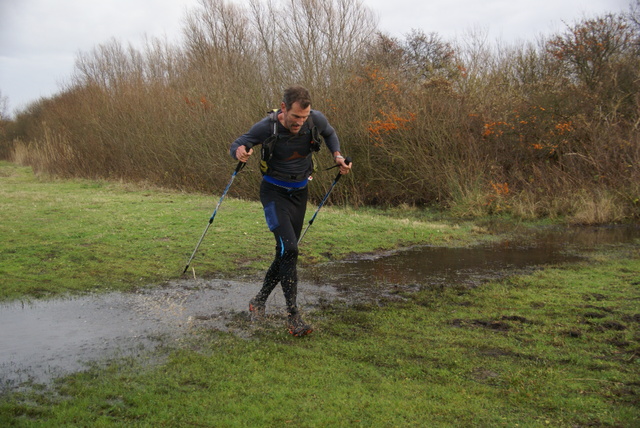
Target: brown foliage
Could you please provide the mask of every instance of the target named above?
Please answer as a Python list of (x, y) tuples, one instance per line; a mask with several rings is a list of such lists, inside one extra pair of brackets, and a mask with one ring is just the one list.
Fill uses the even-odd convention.
[[(252, 2), (248, 9), (220, 0), (204, 0), (186, 19), (184, 46), (178, 47), (152, 39), (141, 51), (112, 41), (78, 57), (74, 84), (56, 97), (33, 104), (4, 129), (4, 150), (45, 172), (55, 175), (144, 181), (184, 190), (220, 192), (235, 164), (228, 154), (229, 144), (270, 109), (278, 106), (283, 87), (296, 82), (311, 89), (315, 107), (325, 113), (339, 133), (344, 152), (354, 158), (354, 171), (332, 192), (332, 202), (383, 205), (411, 204), (451, 208), (460, 215), (508, 212), (527, 217), (569, 215), (580, 221), (617, 220), (640, 213), (640, 161), (639, 30), (630, 16), (608, 16), (580, 21), (545, 42), (490, 50), (480, 38), (454, 46), (436, 35), (413, 31), (402, 41), (376, 32), (371, 12), (354, 0), (297, 0), (281, 4)], [(230, 193), (255, 199), (259, 173), (249, 165)], [(323, 195), (331, 181), (331, 173), (318, 173), (311, 190), (314, 199)], [(585, 215), (583, 207), (596, 207), (604, 204), (622, 207), (606, 211), (609, 215)], [(272, 18), (282, 12), (294, 18), (286, 23)], [(332, 164), (328, 154), (322, 160), (324, 167)]]

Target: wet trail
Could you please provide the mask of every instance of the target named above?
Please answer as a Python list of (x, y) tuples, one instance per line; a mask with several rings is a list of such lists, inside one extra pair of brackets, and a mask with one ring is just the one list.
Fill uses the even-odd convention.
[[(245, 334), (236, 317), (248, 318), (247, 305), (260, 286), (260, 279), (241, 281), (186, 279), (132, 293), (113, 293), (45, 301), (0, 303), (0, 392), (15, 388), (27, 380), (45, 384), (58, 376), (81, 370), (91, 363), (124, 356), (143, 356), (160, 346), (169, 345), (202, 327)], [(324, 264), (300, 270), (299, 303), (303, 310), (310, 310), (320, 302), (343, 300), (350, 303), (367, 302), (394, 297), (398, 287), (416, 289), (426, 286), (476, 286), (485, 281), (551, 264), (581, 260), (580, 254), (604, 245), (629, 244), (640, 238), (640, 228), (591, 228), (544, 230), (534, 236), (473, 248), (416, 247), (388, 253), (356, 256), (344, 261)], [(284, 315), (284, 299), (278, 287), (267, 303), (267, 314)]]
[[(119, 357), (144, 355), (160, 346), (170, 346), (195, 328), (205, 327), (225, 331), (233, 329), (234, 316), (246, 312), (248, 303), (258, 290), (259, 282), (245, 282), (221, 280), (202, 280), (192, 279), (172, 282), (162, 287), (141, 290), (134, 293), (112, 293), (46, 301), (16, 302), (0, 305), (0, 391), (13, 388), (23, 382), (46, 383), (58, 376), (84, 369), (91, 363)], [(321, 297), (329, 300), (338, 296), (334, 287), (323, 287), (300, 284), (300, 307), (315, 305)], [(266, 312), (270, 313), (284, 306), (284, 298), (276, 290), (268, 302)]]

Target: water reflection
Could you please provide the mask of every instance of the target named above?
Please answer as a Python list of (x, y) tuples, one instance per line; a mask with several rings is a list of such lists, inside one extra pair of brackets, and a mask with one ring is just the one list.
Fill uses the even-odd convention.
[(584, 257), (579, 255), (605, 245), (631, 244), (640, 239), (640, 227), (591, 227), (569, 228), (546, 228), (520, 236), (494, 244), (468, 248), (449, 248), (421, 246), (381, 255), (359, 256), (340, 262), (335, 262), (311, 268), (304, 273), (304, 277), (318, 283), (331, 284), (343, 289), (371, 288), (383, 285), (412, 285), (416, 286), (435, 285), (445, 286), (450, 285), (477, 285), (487, 280), (547, 265), (578, 261)]

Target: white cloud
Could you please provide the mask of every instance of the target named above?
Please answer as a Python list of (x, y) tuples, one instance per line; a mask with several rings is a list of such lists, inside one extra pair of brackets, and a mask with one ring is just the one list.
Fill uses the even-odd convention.
[[(140, 44), (145, 36), (166, 37), (173, 42), (180, 37), (186, 9), (192, 9), (199, 4), (199, 0), (0, 0), (0, 90), (14, 108), (23, 108), (29, 102), (52, 95), (60, 90), (60, 84), (71, 77), (75, 58), (79, 51), (87, 51), (114, 38), (124, 43)], [(362, 0), (363, 4), (369, 7), (378, 15), (380, 30), (401, 38), (413, 29), (439, 33), (445, 40), (460, 37), (472, 28), (487, 30), (491, 39), (501, 38), (508, 42), (517, 39), (531, 40), (540, 34), (547, 34), (563, 29), (562, 21), (573, 22), (583, 16), (628, 10), (629, 0), (370, 0)], [(248, 0), (233, 0), (237, 4), (248, 4)]]
[(71, 77), (76, 55), (82, 51), (89, 51), (98, 44), (105, 43), (114, 38), (124, 43), (140, 44), (146, 35), (153, 37), (166, 37), (170, 40), (176, 40), (180, 37), (185, 9), (197, 6), (197, 0), (111, 0), (103, 1), (69, 0), (19, 0), (14, 1), (0, 0), (0, 90), (3, 96), (7, 96), (12, 108), (24, 108), (28, 103), (43, 97), (49, 97), (59, 91), (60, 85)]
[(435, 32), (446, 38), (454, 38), (473, 28), (482, 28), (488, 30), (492, 37), (510, 41), (521, 39), (531, 40), (541, 34), (548, 34), (562, 28), (562, 20), (571, 23), (585, 15), (591, 16), (609, 12), (617, 12), (629, 9), (629, 0), (485, 0), (481, 1), (457, 0), (363, 0), (363, 4), (367, 5), (378, 12), (381, 28), (395, 36), (403, 36), (413, 29), (420, 29), (427, 33)]

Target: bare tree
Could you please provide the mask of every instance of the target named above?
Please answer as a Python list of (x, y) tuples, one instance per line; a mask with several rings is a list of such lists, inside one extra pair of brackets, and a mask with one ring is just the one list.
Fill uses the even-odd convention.
[(268, 105), (279, 97), (283, 87), (294, 82), (306, 85), (318, 95), (327, 90), (330, 84), (338, 83), (348, 75), (347, 70), (364, 53), (364, 49), (375, 33), (377, 22), (371, 10), (365, 7), (360, 0), (251, 0), (246, 8), (223, 0), (200, 0), (200, 7), (188, 16), (184, 32), (186, 37), (186, 54), (192, 69), (201, 67), (220, 80), (232, 75), (235, 83), (242, 79), (244, 86), (251, 85), (256, 87), (254, 97), (262, 97)]
[(9, 101), (8, 97), (3, 95), (1, 89), (0, 91), (0, 121), (8, 120), (9, 116)]
[(201, 7), (187, 16), (184, 32), (186, 39), (186, 52), (192, 63), (206, 64), (210, 66), (223, 67), (240, 67), (245, 60), (252, 58), (255, 46), (246, 9), (224, 0), (200, 0)]
[(437, 33), (431, 33), (427, 34), (419, 30), (412, 30), (406, 38), (404, 45), (405, 56), (404, 63), (411, 75), (418, 76), (422, 79), (427, 79), (435, 77), (450, 77), (454, 68), (455, 53), (451, 45), (443, 40)]
[(325, 87), (344, 76), (346, 68), (354, 63), (363, 52), (376, 33), (377, 21), (371, 10), (367, 8), (358, 0), (287, 0), (281, 13), (293, 19), (277, 21), (279, 32), (284, 35), (285, 42), (280, 47), (281, 57), (293, 59), (291, 67), (298, 79), (304, 82), (312, 82), (317, 87)]
[(630, 9), (628, 15), (627, 13), (628, 20), (634, 24), (635, 24), (636, 28), (640, 30), (640, 0), (636, 0), (635, 2), (631, 2), (630, 5)]
[(629, 51), (632, 45), (632, 34), (624, 19), (620, 16), (609, 14), (600, 18), (584, 20), (572, 26), (567, 26), (567, 31), (563, 34), (552, 38), (548, 44), (548, 51), (562, 63), (566, 65), (568, 71), (580, 82), (593, 89), (609, 77), (612, 61), (617, 57)]

